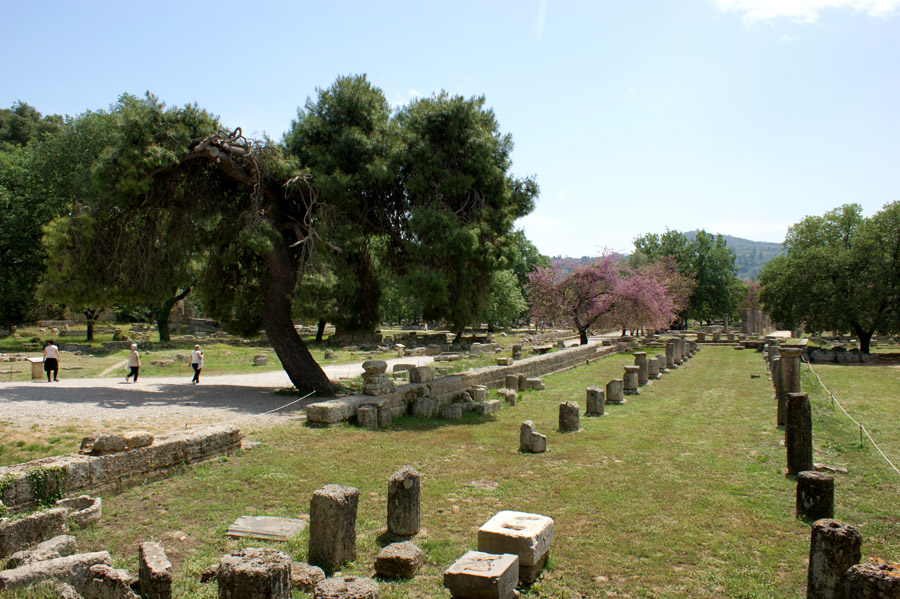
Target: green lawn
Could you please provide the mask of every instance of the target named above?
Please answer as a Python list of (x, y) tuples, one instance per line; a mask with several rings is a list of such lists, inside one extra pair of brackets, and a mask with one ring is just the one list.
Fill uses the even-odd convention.
[[(518, 405), (489, 418), (470, 417), (458, 422), (404, 419), (388, 430), (365, 430), (346, 425), (323, 429), (294, 424), (264, 431), (254, 437), (263, 445), (240, 455), (201, 466), (183, 475), (104, 498), (104, 519), (98, 527), (78, 533), (80, 550), (110, 550), (117, 565), (136, 571), (137, 544), (150, 538), (162, 542), (176, 566), (176, 597), (216, 597), (216, 587), (197, 583), (199, 571), (243, 543), (222, 536), (229, 523), (243, 514), (297, 516), (307, 512), (312, 491), (331, 482), (359, 487), (358, 559), (343, 570), (345, 574), (371, 575), (374, 557), (384, 540), (387, 478), (397, 468), (410, 463), (422, 472), (423, 532), (416, 541), (428, 556), (420, 576), (405, 583), (382, 583), (382, 597), (450, 597), (441, 584), (441, 572), (466, 550), (476, 548), (476, 529), (500, 509), (542, 513), (556, 520), (550, 567), (524, 597), (761, 598), (804, 597), (810, 526), (793, 518), (795, 484), (781, 473), (785, 465), (782, 431), (775, 426), (775, 404), (760, 353), (713, 347), (703, 349), (690, 363), (648, 386), (622, 406), (608, 406), (607, 416), (581, 420), (582, 432), (564, 435), (556, 431), (558, 403), (572, 399), (584, 406), (584, 387), (620, 377), (631, 356), (619, 354), (545, 379), (546, 391), (525, 393)], [(831, 402), (806, 371), (802, 385), (812, 398), (816, 460), (848, 468), (836, 481), (836, 517), (861, 528), (864, 555), (900, 561), (900, 514), (897, 510), (900, 480), (868, 443), (860, 445), (858, 428), (832, 409)], [(896, 393), (899, 368), (816, 367), (825, 382), (895, 460), (900, 456), (900, 398)], [(548, 452), (539, 456), (517, 453), (519, 424), (528, 418), (548, 437)], [(279, 547), (300, 561), (306, 558), (306, 536), (289, 543), (253, 543)]]

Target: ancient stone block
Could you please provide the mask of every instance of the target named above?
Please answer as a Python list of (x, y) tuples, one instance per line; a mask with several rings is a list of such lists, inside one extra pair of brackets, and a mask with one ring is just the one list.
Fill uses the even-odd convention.
[(611, 379), (606, 386), (606, 402), (609, 404), (621, 404), (625, 403), (624, 392), (624, 383), (623, 379)]
[(862, 564), (852, 566), (846, 573), (845, 591), (844, 596), (848, 599), (900, 599), (900, 563), (886, 561), (879, 558), (869, 558)]
[(105, 434), (96, 434), (90, 452), (91, 455), (102, 455), (114, 452), (124, 451), (126, 448), (126, 443), (123, 435)]
[(253, 357), (252, 366), (263, 366), (267, 365), (267, 356), (262, 354), (258, 354)]
[(546, 436), (538, 433), (533, 422), (529, 420), (522, 423), (520, 427), (520, 442), (519, 451), (525, 453), (542, 453), (546, 451)]
[(813, 449), (811, 411), (807, 393), (787, 393), (787, 416), (785, 426), (785, 444), (787, 456), (787, 467), (789, 475), (796, 475), (800, 472), (813, 470)]
[(482, 402), (488, 400), (488, 391), (486, 386), (479, 385), (472, 387), (468, 390), (470, 395), (475, 402)]
[(345, 562), (354, 560), (356, 556), (356, 524), (359, 489), (347, 486), (330, 484), (314, 492), (310, 506), (310, 513), (308, 562), (322, 568), (327, 572), (332, 572)]
[(796, 490), (796, 517), (813, 521), (834, 518), (834, 476), (814, 471), (803, 471), (798, 474)]
[(542, 515), (513, 511), (501, 511), (488, 520), (478, 531), (478, 550), (486, 553), (497, 554), (516, 554), (519, 558), (520, 582), (527, 584), (533, 583), (547, 559), (553, 538), (553, 519)]
[(317, 584), (325, 580), (325, 576), (324, 572), (321, 568), (302, 562), (291, 562), (291, 584), (292, 588), (308, 592), (312, 592)]
[(371, 360), (363, 362), (362, 367), (365, 373), (370, 374), (382, 374), (386, 372), (387, 368), (387, 362), (382, 360)]
[(500, 366), (509, 366), (513, 365), (514, 361), (512, 357), (498, 357), (500, 358), (496, 358), (497, 365)]
[(658, 369), (660, 374), (664, 374), (669, 372), (666, 366), (666, 357), (664, 353), (656, 354)]
[(390, 427), (392, 423), (392, 410), (389, 408), (385, 408), (383, 407), (378, 409), (378, 427), (383, 428)]
[(497, 390), (497, 395), (506, 403), (511, 406), (515, 406), (517, 402), (518, 395), (517, 391), (512, 389), (506, 388), (502, 388)]
[(75, 553), (76, 549), (76, 540), (74, 536), (66, 535), (60, 535), (42, 542), (31, 548), (13, 553), (6, 562), (5, 568), (9, 569), (34, 563), (71, 555)]
[(44, 580), (51, 579), (68, 584), (77, 589), (82, 589), (90, 573), (90, 567), (101, 563), (111, 567), (111, 556), (107, 551), (93, 553), (77, 554), (33, 563), (8, 570), (0, 571), (0, 591), (24, 587)]
[(463, 405), (459, 403), (454, 403), (441, 408), (440, 413), (440, 418), (447, 420), (457, 420), (462, 418), (463, 410)]
[(824, 519), (813, 523), (811, 535), (807, 584), (807, 599), (858, 599), (854, 596), (847, 596), (844, 591), (847, 572), (850, 567), (858, 563), (861, 557), (861, 549), (862, 537), (856, 528), (836, 520)]
[(369, 405), (357, 407), (357, 422), (359, 426), (366, 428), (378, 428), (378, 412), (379, 410), (376, 406)]
[(392, 370), (393, 373), (408, 372), (416, 368), (416, 364), (402, 364), (398, 363), (393, 365)]
[(141, 599), (130, 589), (138, 580), (125, 569), (115, 569), (108, 565), (98, 564), (90, 567), (88, 576), (81, 592), (84, 599)]
[(646, 352), (634, 352), (633, 355), (634, 361), (634, 365), (639, 367), (638, 374), (638, 382), (639, 386), (646, 385), (649, 381), (649, 366), (647, 354)]
[(218, 599), (291, 599), (291, 559), (286, 553), (268, 548), (246, 548), (221, 558), (217, 573)]
[(398, 536), (413, 536), (419, 532), (420, 524), (420, 475), (413, 466), (404, 466), (392, 474), (388, 483), (387, 518), (387, 528), (389, 533)]
[(576, 402), (564, 402), (559, 405), (558, 416), (558, 424), (560, 432), (577, 432), (580, 428), (580, 405)]
[(471, 599), (507, 599), (513, 596), (519, 577), (518, 555), (509, 554), (499, 555), (470, 550), (460, 558), (443, 573), (443, 584), (456, 597)]
[(666, 365), (666, 369), (670, 370), (678, 367), (675, 361), (675, 339), (668, 339), (665, 345)]
[(528, 377), (522, 373), (517, 373), (518, 383), (518, 390), (523, 391), (527, 390), (527, 381)]
[(146, 431), (131, 431), (124, 433), (123, 437), (125, 441), (126, 449), (129, 450), (152, 445), (154, 439), (154, 435)]
[(424, 418), (432, 418), (435, 414), (438, 403), (435, 398), (422, 397), (415, 400), (413, 404), (412, 415)]
[(659, 364), (656, 357), (648, 358), (648, 375), (650, 380), (659, 379), (661, 375), (660, 376)]
[(386, 546), (379, 552), (374, 565), (376, 574), (384, 578), (413, 578), (424, 561), (424, 552), (413, 543), (408, 542), (393, 543)]
[(544, 390), (545, 388), (544, 383), (542, 379), (537, 377), (531, 377), (526, 379), (526, 389), (533, 390)]
[(55, 508), (47, 510), (43, 510), (17, 520), (0, 520), (0, 559), (18, 551), (29, 548), (43, 541), (68, 532), (67, 520), (68, 510), (64, 508)]
[(428, 383), (434, 381), (434, 368), (427, 366), (419, 366), (410, 371), (410, 383)]
[(598, 387), (594, 386), (591, 386), (586, 388), (586, 415), (591, 416), (602, 416), (605, 412), (605, 392)]
[(472, 407), (472, 411), (479, 415), (489, 415), (499, 413), (501, 406), (500, 400), (489, 400), (487, 401), (474, 403), (466, 405)]
[(86, 495), (82, 495), (77, 497), (58, 500), (55, 505), (69, 510), (68, 515), (68, 519), (69, 525), (78, 528), (84, 528), (91, 524), (99, 521), (102, 516), (102, 499), (99, 497), (93, 497)]
[(505, 388), (516, 390), (519, 390), (519, 379), (518, 375), (514, 374), (510, 374), (505, 376)]
[(139, 577), (141, 593), (141, 599), (170, 599), (172, 595), (173, 567), (167, 556), (163, 547), (159, 543), (151, 542), (140, 543), (138, 556), (139, 568)]
[(314, 592), (314, 599), (379, 599), (380, 595), (378, 584), (371, 579), (348, 576), (348, 577), (329, 578), (316, 585)]

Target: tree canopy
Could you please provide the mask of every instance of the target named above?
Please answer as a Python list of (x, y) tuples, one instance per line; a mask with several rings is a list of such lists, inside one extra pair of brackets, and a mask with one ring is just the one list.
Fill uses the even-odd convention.
[(784, 242), (785, 254), (766, 264), (760, 274), (761, 300), (777, 321), (792, 327), (804, 323), (811, 331), (850, 330), (858, 337), (861, 351), (869, 353), (871, 339), (876, 331), (887, 335), (900, 330), (900, 202), (894, 201), (870, 218), (864, 218), (860, 205), (848, 203), (821, 216), (809, 216), (790, 228)]

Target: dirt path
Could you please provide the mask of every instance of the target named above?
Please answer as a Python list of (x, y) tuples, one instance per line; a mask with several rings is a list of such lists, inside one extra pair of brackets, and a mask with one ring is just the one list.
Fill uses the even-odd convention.
[[(138, 383), (125, 383), (123, 378), (63, 379), (55, 384), (42, 381), (0, 383), (0, 419), (22, 429), (37, 426), (73, 424), (103, 430), (139, 428), (158, 433), (199, 425), (223, 422), (237, 425), (246, 433), (285, 422), (304, 418), (306, 405), (321, 400), (315, 396), (283, 409), (278, 409), (297, 399), (295, 395), (278, 395), (275, 390), (291, 387), (290, 379), (283, 370), (262, 373), (201, 377), (201, 385), (191, 385), (189, 376), (175, 377), (140, 378)], [(327, 365), (323, 368), (331, 379), (352, 378), (363, 373), (360, 364)], [(432, 362), (432, 357), (388, 359), (389, 366), (395, 363), (412, 363), (423, 365)]]

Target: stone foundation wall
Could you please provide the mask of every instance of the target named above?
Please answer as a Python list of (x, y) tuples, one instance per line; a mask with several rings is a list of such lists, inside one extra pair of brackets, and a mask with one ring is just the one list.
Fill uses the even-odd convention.
[(228, 425), (216, 425), (200, 429), (189, 430), (156, 437), (151, 445), (134, 449), (101, 455), (68, 454), (0, 468), (0, 481), (12, 481), (2, 487), (2, 502), (13, 513), (35, 508), (35, 500), (27, 474), (39, 468), (50, 470), (54, 475), (47, 477), (52, 487), (49, 491), (54, 492), (61, 483), (65, 495), (86, 493), (93, 494), (108, 492), (116, 493), (140, 483), (169, 477), (182, 471), (185, 466), (235, 452), (240, 448), (241, 436), (239, 429)]
[(307, 421), (314, 424), (328, 424), (353, 419), (359, 406), (371, 405), (390, 409), (394, 417), (399, 417), (407, 413), (414, 401), (421, 397), (431, 397), (437, 400), (439, 407), (446, 406), (463, 397), (468, 388), (480, 385), (491, 388), (504, 387), (507, 374), (523, 374), (527, 377), (538, 377), (569, 369), (578, 364), (623, 351), (623, 345), (604, 346), (597, 344), (569, 348), (516, 361), (511, 366), (490, 366), (437, 378), (425, 383), (411, 383), (397, 387), (392, 394), (378, 396), (354, 395), (312, 404), (307, 407)]

